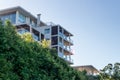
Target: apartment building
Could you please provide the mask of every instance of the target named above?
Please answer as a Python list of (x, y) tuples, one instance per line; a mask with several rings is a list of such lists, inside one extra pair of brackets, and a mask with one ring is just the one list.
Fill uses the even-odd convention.
[[(35, 40), (38, 41), (42, 40), (43, 38), (44, 40), (44, 34), (43, 34), (35, 29), (35, 28), (37, 25), (37, 18), (30, 13), (23, 9), (24, 8), (18, 7), (13, 7), (15, 8), (10, 8), (2, 10), (0, 10), (0, 18), (2, 21), (9, 20), (10, 20), (13, 25), (15, 25), (19, 33), (21, 33), (21, 34), (26, 32), (30, 32)], [(43, 22), (38, 23), (40, 24), (41, 23), (41, 25), (39, 26), (45, 25)]]
[(10, 20), (12, 24), (16, 26), (18, 33), (22, 34), (26, 32), (30, 32), (32, 35), (34, 40), (38, 41), (42, 41), (43, 39), (50, 40), (51, 42), (50, 48), (51, 46), (51, 48), (55, 48), (57, 51), (59, 57), (63, 59), (70, 64), (73, 64), (73, 60), (71, 59), (71, 55), (73, 55), (71, 47), (73, 44), (72, 39), (71, 41), (71, 36), (73, 36), (70, 32), (65, 29), (60, 25), (52, 24), (47, 24), (41, 21), (40, 18), (40, 14), (37, 14), (37, 17), (36, 17), (27, 11), (22, 8), (18, 6), (18, 7), (9, 8), (2, 10), (0, 10), (0, 18), (2, 21), (9, 20)]
[(46, 40), (50, 40), (51, 42), (51, 48), (55, 48), (57, 50), (58, 56), (64, 59), (69, 63), (72, 64), (73, 62), (72, 58), (71, 60), (71, 55), (73, 55), (71, 47), (73, 45), (73, 41), (71, 40), (71, 36), (74, 36), (72, 34), (65, 29), (60, 25), (56, 25), (52, 23), (53, 24), (46, 25), (48, 26), (43, 26), (39, 28), (36, 29), (38, 30), (43, 33), (44, 33), (44, 36)]

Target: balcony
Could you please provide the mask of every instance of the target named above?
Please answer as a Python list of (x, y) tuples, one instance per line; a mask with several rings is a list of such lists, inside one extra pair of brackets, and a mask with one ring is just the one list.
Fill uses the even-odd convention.
[(18, 33), (23, 34), (30, 31), (27, 30), (25, 29), (20, 29), (19, 28)]
[(63, 33), (59, 32), (59, 36), (63, 38), (64, 37)]
[(64, 48), (64, 46), (62, 42), (60, 42), (58, 43), (61, 48)]
[(67, 36), (60, 32), (59, 31), (59, 36), (64, 39), (64, 43), (66, 43), (66, 45), (73, 45), (73, 41)]
[(71, 48), (67, 47), (69, 46), (64, 46), (64, 49), (68, 51), (71, 51)]
[(63, 50), (64, 48), (64, 54), (67, 55), (73, 55), (72, 50), (72, 49), (66, 46), (64, 46)]
[(64, 61), (65, 59), (68, 63), (73, 64), (73, 59), (65, 57), (64, 56)]
[(60, 58), (64, 59), (67, 63), (72, 64), (73, 64), (73, 59), (72, 59), (69, 57), (64, 55), (63, 53), (59, 52), (58, 55)]
[(65, 58), (62, 56), (64, 56), (62, 52), (58, 52), (58, 56), (61, 58)]

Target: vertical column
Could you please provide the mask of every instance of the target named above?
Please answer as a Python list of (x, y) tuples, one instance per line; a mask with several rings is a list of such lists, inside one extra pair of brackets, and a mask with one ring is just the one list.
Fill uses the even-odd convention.
[(40, 26), (40, 18), (41, 14), (37, 14), (37, 26)]
[(64, 48), (64, 44), (63, 35), (63, 27), (62, 29), (62, 48)]
[(30, 18), (28, 17), (26, 17), (26, 22), (29, 26), (30, 24)]
[(63, 47), (65, 50), (66, 45), (65, 47), (64, 40), (64, 35), (65, 37), (64, 33), (64, 29), (62, 28), (63, 40)]
[[(71, 52), (71, 46), (69, 42), (69, 49)], [(69, 36), (69, 40), (71, 43), (70, 39), (71, 41), (70, 37), (70, 33)]]
[[(70, 41), (69, 43), (69, 47), (68, 45), (69, 49), (69, 51), (71, 54), (71, 50)], [(70, 53), (69, 56), (69, 60), (71, 63), (71, 55)], [(69, 42), (70, 40), (70, 33), (69, 36), (68, 35), (69, 38)]]
[[(64, 44), (65, 35), (64, 32), (65, 30), (63, 28), (63, 42), (64, 48), (65, 50), (67, 46)], [(64, 56), (65, 60), (67, 60), (67, 56), (64, 51)]]
[(57, 35), (58, 39), (58, 43), (59, 45), (59, 40), (60, 42), (59, 37), (59, 30), (60, 26), (58, 26), (58, 34)]
[(64, 58), (64, 51), (62, 47), (62, 51), (61, 55), (62, 53), (62, 58)]
[(52, 48), (52, 26), (48, 26), (50, 27), (50, 48)]
[(57, 47), (58, 45), (58, 56), (60, 56), (60, 52), (59, 45), (59, 26), (57, 26), (58, 28), (58, 35), (57, 33), (58, 42)]
[(71, 55), (69, 55), (69, 60), (71, 63)]
[(65, 60), (67, 60), (67, 55), (65, 55)]
[(63, 27), (62, 30), (62, 50), (63, 58), (65, 54), (64, 53), (64, 40), (63, 31)]
[(30, 30), (31, 35), (32, 33), (32, 28), (33, 27), (29, 26)]
[(52, 41), (52, 34), (51, 36), (52, 31), (52, 27), (50, 26), (49, 26), (50, 31), (49, 36), (50, 44), (50, 48), (52, 48), (52, 43), (51, 45)]
[(41, 32), (39, 32), (39, 41), (41, 41)]
[(16, 11), (16, 24), (19, 24), (18, 20), (19, 18), (19, 13), (20, 12)]

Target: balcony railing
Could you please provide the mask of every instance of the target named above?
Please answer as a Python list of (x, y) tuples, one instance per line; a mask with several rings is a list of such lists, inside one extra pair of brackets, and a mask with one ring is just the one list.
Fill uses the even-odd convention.
[(68, 51), (72, 51), (70, 50), (72, 49), (66, 46), (64, 46), (64, 49)]
[(58, 56), (66, 61), (71, 64), (73, 64), (73, 59), (72, 59), (69, 57), (64, 57), (66, 56), (62, 53), (60, 52), (59, 51)]
[(30, 31), (26, 30), (27, 29), (21, 29), (17, 31), (19, 32), (17, 33), (23, 34)]
[(59, 36), (63, 38), (65, 36), (60, 32), (59, 31)]
[(68, 37), (62, 33), (60, 32), (59, 31), (59, 36), (63, 38), (65, 40), (73, 44), (73, 42), (70, 38), (69, 40), (69, 37)]
[(69, 58), (65, 58), (67, 57), (63, 58), (68, 62), (72, 64), (73, 64), (73, 59)]
[(58, 56), (62, 58), (64, 58), (64, 57), (63, 53), (59, 52), (58, 51)]
[(61, 42), (58, 43), (61, 48), (64, 48), (64, 44)]
[(64, 46), (64, 48), (63, 48), (67, 56), (68, 55), (73, 55), (73, 50), (71, 48)]

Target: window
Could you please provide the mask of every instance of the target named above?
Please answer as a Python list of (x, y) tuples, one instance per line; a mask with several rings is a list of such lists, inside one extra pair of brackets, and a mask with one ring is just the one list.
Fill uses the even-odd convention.
[(57, 35), (58, 33), (58, 26), (53, 26), (52, 29), (52, 33), (50, 34), (54, 35)]
[(53, 45), (57, 45), (58, 43), (58, 38), (59, 37), (56, 36), (52, 37), (52, 42), (51, 40), (52, 44)]
[(11, 14), (10, 17), (11, 22), (15, 24), (16, 20), (16, 14)]
[(4, 22), (6, 20), (10, 20), (11, 22), (11, 23), (15, 24), (16, 20), (16, 14), (14, 13), (10, 13), (12, 14), (9, 14), (1, 16), (1, 20)]
[(30, 19), (30, 25), (33, 27), (37, 26), (36, 25), (35, 21), (34, 21)]
[(25, 23), (26, 21), (26, 17), (24, 15), (20, 14), (19, 15), (18, 21), (21, 23)]
[(43, 33), (48, 34), (50, 33), (50, 29), (45, 29), (45, 32)]
[(45, 35), (41, 34), (41, 40), (44, 40), (44, 36)]
[(59, 27), (59, 32), (63, 33), (62, 32), (62, 27)]

